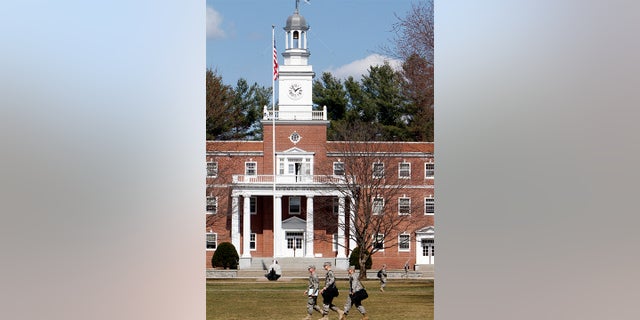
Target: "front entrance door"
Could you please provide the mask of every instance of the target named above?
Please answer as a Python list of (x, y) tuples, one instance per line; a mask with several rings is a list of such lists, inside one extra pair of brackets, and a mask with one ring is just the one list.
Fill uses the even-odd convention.
[(435, 252), (434, 239), (426, 238), (428, 239), (422, 239), (421, 242), (421, 254), (419, 255), (417, 263), (420, 264), (434, 264), (434, 258)]
[(304, 257), (304, 232), (286, 232), (286, 236), (285, 239), (286, 243), (286, 247), (285, 256), (292, 257)]

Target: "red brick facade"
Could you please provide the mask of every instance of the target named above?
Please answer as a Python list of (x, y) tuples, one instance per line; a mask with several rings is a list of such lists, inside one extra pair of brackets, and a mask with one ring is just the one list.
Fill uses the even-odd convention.
[[(425, 172), (433, 162), (433, 143), (421, 142), (370, 142), (326, 141), (326, 121), (305, 121), (297, 123), (291, 122), (276, 123), (276, 151), (281, 157), (288, 150), (305, 151), (313, 161), (312, 176), (333, 176), (333, 162), (345, 161), (347, 157), (356, 157), (358, 150), (385, 154), (385, 183), (392, 185), (401, 182), (405, 184), (401, 192), (391, 199), (385, 211), (389, 214), (399, 214), (398, 198), (409, 198), (411, 203), (409, 217), (394, 234), (385, 235), (385, 243), (395, 245), (373, 255), (374, 269), (385, 262), (391, 268), (402, 268), (406, 260), (411, 264), (433, 264), (433, 243), (427, 253), (428, 258), (422, 258), (422, 243), (415, 232), (431, 227), (429, 238), (433, 238), (434, 214), (426, 212), (425, 198), (434, 198), (433, 174)], [(272, 122), (264, 121), (264, 141), (207, 141), (207, 162), (217, 164), (217, 175), (206, 177), (207, 197), (215, 197), (217, 201), (215, 214), (207, 212), (206, 232), (216, 234), (216, 244), (223, 242), (233, 242), (233, 193), (237, 191), (237, 233), (236, 248), (241, 257), (244, 253), (244, 195), (251, 197), (249, 211), (256, 211), (250, 215), (250, 233), (254, 233), (255, 239), (250, 239), (250, 257), (274, 258), (274, 198), (272, 193), (273, 161), (272, 142)], [(333, 236), (338, 233), (338, 217), (335, 211), (334, 196), (326, 196), (316, 193), (307, 195), (294, 192), (290, 197), (285, 190), (295, 188), (298, 184), (304, 191), (324, 186), (302, 181), (282, 183), (285, 189), (281, 190), (278, 182), (278, 192), (281, 196), (281, 222), (293, 217), (306, 221), (308, 216), (308, 195), (313, 197), (313, 252), (307, 256), (330, 258), (337, 257)], [(409, 250), (401, 250), (397, 245), (399, 232), (409, 236)], [(347, 258), (351, 249), (348, 228), (344, 228), (346, 248), (338, 247)], [(266, 189), (254, 195), (252, 183), (237, 178), (266, 179), (266, 184), (258, 181), (254, 188)], [(289, 209), (293, 194), (299, 199), (299, 213), (291, 214)], [(246, 176), (246, 162), (255, 162), (255, 176)], [(408, 179), (399, 179), (400, 171), (397, 166), (402, 162)], [(206, 266), (211, 267), (210, 261), (214, 250), (207, 249)], [(290, 136), (295, 132), (301, 137), (297, 143), (292, 142)], [(344, 151), (348, 144), (350, 155)], [(277, 172), (277, 179), (284, 172)], [(277, 256), (288, 256), (282, 252)], [(347, 207), (345, 215), (350, 216)], [(286, 170), (282, 177), (288, 176)]]

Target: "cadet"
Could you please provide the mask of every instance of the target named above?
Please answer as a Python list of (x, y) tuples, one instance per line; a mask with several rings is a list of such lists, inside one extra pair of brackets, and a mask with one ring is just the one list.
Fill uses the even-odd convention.
[(327, 271), (325, 279), (325, 286), (319, 291), (323, 298), (323, 312), (322, 310), (323, 317), (319, 320), (329, 320), (328, 314), (329, 310), (330, 309), (338, 313), (339, 318), (343, 316), (343, 311), (336, 307), (332, 302), (334, 297), (338, 296), (338, 290), (335, 283), (335, 277), (333, 272), (331, 269), (331, 262), (325, 262), (322, 267)]
[(314, 265), (310, 265), (308, 268), (309, 274), (309, 283), (308, 288), (304, 294), (308, 296), (307, 305), (307, 311), (308, 315), (303, 320), (310, 320), (314, 309), (322, 314), (322, 310), (317, 304), (316, 306), (317, 301), (317, 297), (319, 289), (319, 279), (316, 273), (316, 269)]
[(383, 264), (381, 269), (378, 271), (377, 276), (380, 280), (380, 291), (383, 292), (386, 285), (387, 279), (386, 264)]
[(340, 318), (340, 320), (345, 320), (352, 305), (355, 304), (356, 308), (362, 315), (361, 320), (367, 320), (369, 319), (366, 313), (364, 306), (362, 306), (361, 302), (368, 297), (366, 290), (358, 279), (358, 275), (354, 274), (355, 272), (355, 266), (350, 266), (348, 270), (349, 278), (349, 294), (346, 300), (344, 307), (344, 314)]

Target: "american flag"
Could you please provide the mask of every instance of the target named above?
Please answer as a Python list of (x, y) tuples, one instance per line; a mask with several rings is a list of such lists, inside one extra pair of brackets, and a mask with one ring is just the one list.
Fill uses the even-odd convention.
[(278, 62), (276, 45), (274, 39), (273, 50), (273, 76), (274, 81), (278, 79), (279, 74), (278, 69)]

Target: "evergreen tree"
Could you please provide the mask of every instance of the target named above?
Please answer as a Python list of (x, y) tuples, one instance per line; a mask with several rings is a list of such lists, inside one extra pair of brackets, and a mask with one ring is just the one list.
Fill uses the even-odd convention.
[(209, 68), (206, 71), (205, 79), (206, 83), (206, 140), (213, 140), (217, 139), (222, 135), (229, 131), (231, 127), (229, 122), (226, 120), (232, 112), (233, 90), (230, 86), (224, 84), (222, 80), (222, 76), (217, 74), (217, 72)]
[(391, 141), (396, 140), (407, 140), (407, 135), (404, 121), (405, 104), (405, 100), (401, 93), (401, 79), (397, 72), (396, 73), (386, 61), (385, 64), (377, 66), (370, 66), (368, 75), (364, 75), (361, 83), (362, 91), (366, 97), (365, 100), (371, 103), (367, 106), (371, 112), (375, 113), (375, 121), (382, 126), (382, 139)]
[(434, 69), (432, 65), (425, 59), (416, 54), (409, 57), (404, 63), (402, 67), (402, 87), (403, 95), (408, 99), (406, 114), (407, 112), (407, 122), (408, 132), (412, 140), (417, 141), (433, 141), (434, 122), (433, 73)]
[(222, 78), (217, 72), (207, 68), (206, 77), (206, 138), (209, 140), (258, 140), (262, 138), (262, 130), (259, 120), (261, 119), (263, 106), (269, 104), (271, 93), (271, 88), (267, 88), (260, 86), (256, 83), (250, 86), (244, 78), (238, 79), (235, 89), (223, 83)]
[(320, 80), (315, 80), (313, 83), (313, 102), (320, 108), (323, 106), (327, 106), (328, 110), (328, 120), (339, 120), (344, 118), (345, 116), (347, 105), (347, 94), (341, 81), (328, 72), (324, 72), (322, 75)]

